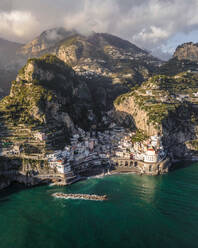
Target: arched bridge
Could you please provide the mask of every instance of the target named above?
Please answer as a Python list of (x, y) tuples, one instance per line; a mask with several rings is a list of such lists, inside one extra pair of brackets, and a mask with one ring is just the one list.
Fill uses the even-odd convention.
[(136, 167), (138, 165), (139, 161), (138, 162), (134, 160), (121, 158), (115, 157), (111, 159), (111, 160), (114, 165), (114, 166), (123, 167), (127, 167), (131, 168), (132, 167)]

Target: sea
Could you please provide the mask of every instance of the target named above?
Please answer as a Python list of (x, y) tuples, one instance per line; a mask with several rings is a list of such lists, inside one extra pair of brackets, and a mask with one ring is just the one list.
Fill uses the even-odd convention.
[[(25, 188), (20, 185), (15, 185), (0, 192), (0, 248), (117, 248), (198, 248), (198, 163), (186, 162), (177, 165), (177, 169), (165, 175), (159, 176), (144, 176), (128, 174), (107, 176), (100, 178), (91, 178), (66, 187), (46, 186), (42, 186), (31, 188)], [(73, 200), (71, 199), (56, 199), (51, 195), (56, 192), (71, 193), (80, 193), (104, 195), (108, 195), (108, 201)]]

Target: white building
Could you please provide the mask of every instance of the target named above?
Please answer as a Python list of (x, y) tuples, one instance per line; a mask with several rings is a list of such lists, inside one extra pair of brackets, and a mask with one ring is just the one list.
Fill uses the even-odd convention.
[(152, 95), (152, 91), (150, 90), (146, 90), (146, 94), (148, 95)]
[(144, 154), (140, 153), (136, 153), (134, 157), (136, 160), (144, 160)]
[(121, 157), (123, 156), (123, 151), (116, 151), (115, 154), (116, 156)]
[(46, 135), (45, 134), (40, 132), (36, 132), (35, 134), (34, 132), (34, 138), (37, 140), (44, 141), (46, 139)]
[(144, 155), (144, 162), (152, 163), (156, 163), (158, 160), (158, 155), (153, 148), (149, 148), (145, 154)]
[(18, 145), (14, 145), (12, 149), (12, 152), (15, 154), (20, 154), (20, 146)]
[(53, 161), (49, 162), (49, 166), (54, 169), (56, 168), (59, 173), (63, 174), (67, 173), (71, 171), (71, 167), (69, 163), (66, 163), (62, 160), (55, 160), (57, 161)]
[(158, 143), (158, 136), (157, 135), (155, 136), (151, 136), (151, 145), (154, 147), (156, 147)]
[(198, 92), (192, 94), (196, 97), (198, 97)]
[(74, 139), (78, 139), (80, 137), (79, 134), (74, 134), (73, 137)]
[(99, 157), (103, 159), (106, 159), (107, 157), (107, 155), (105, 154), (99, 154)]

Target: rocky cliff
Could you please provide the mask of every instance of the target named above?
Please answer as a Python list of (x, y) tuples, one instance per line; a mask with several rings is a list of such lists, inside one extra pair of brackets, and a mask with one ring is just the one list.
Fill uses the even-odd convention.
[(173, 56), (173, 57), (178, 59), (179, 60), (188, 60), (198, 62), (198, 45), (197, 43), (189, 42), (190, 43), (185, 43), (177, 47), (175, 52)]
[(198, 76), (190, 73), (185, 73), (175, 76), (177, 77), (157, 76), (153, 77), (129, 93), (121, 96), (114, 101), (116, 119), (121, 123), (126, 122), (126, 118), (135, 124), (136, 128), (142, 130), (149, 136), (159, 134), (163, 136), (163, 142), (164, 146), (174, 158), (188, 158), (198, 154), (197, 144), (198, 124), (198, 100), (197, 96)]
[[(45, 142), (49, 143), (49, 147), (52, 145), (50, 140), (53, 136), (53, 133), (59, 132), (55, 139), (57, 139), (56, 143), (62, 145), (61, 139), (63, 141), (67, 139), (68, 135), (72, 133), (75, 129), (75, 125), (79, 126), (86, 129), (90, 124), (88, 120), (88, 111), (93, 107), (92, 103), (92, 99), (87, 85), (76, 76), (74, 71), (63, 62), (54, 56), (49, 55), (38, 59), (30, 59), (24, 67), (20, 71), (15, 81), (13, 81), (9, 96), (5, 97), (0, 103), (1, 124), (2, 132), (4, 133), (12, 135), (20, 125), (25, 126), (28, 130), (33, 128), (35, 132), (37, 131), (44, 130), (45, 134), (50, 138)], [(60, 138), (58, 143), (58, 137)]]
[(12, 83), (10, 94), (0, 101), (0, 165), (0, 188), (4, 188), (14, 181), (21, 182), (31, 186), (40, 183), (43, 179), (35, 177), (35, 173), (42, 174), (47, 174), (51, 173), (56, 175), (56, 171), (50, 169), (46, 160), (46, 153), (51, 153), (55, 150), (63, 149), (70, 141), (70, 136), (75, 133), (77, 128), (89, 129), (95, 120), (90, 120), (89, 115), (90, 111), (93, 112), (94, 106), (91, 94), (85, 82), (80, 79), (70, 67), (53, 55), (47, 55), (37, 59), (29, 59), (27, 63), (19, 72), (16, 78)]
[(177, 47), (172, 58), (168, 61), (162, 64), (156, 72), (156, 74), (161, 74), (169, 76), (173, 76), (178, 74), (179, 73), (188, 71), (197, 72), (198, 70), (198, 44), (195, 44), (191, 42), (187, 43), (185, 43)]

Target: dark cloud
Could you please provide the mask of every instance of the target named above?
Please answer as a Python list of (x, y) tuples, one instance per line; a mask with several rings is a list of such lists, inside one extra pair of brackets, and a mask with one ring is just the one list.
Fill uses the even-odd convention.
[(10, 39), (24, 42), (31, 39), (45, 29), (52, 27), (61, 26), (68, 28), (74, 28), (85, 33), (92, 31), (103, 32), (109, 32), (118, 35), (135, 43), (140, 47), (144, 47), (149, 50), (158, 49), (162, 46), (174, 35), (178, 33), (189, 33), (198, 28), (198, 0), (80, 0), (76, 1), (66, 0), (1, 0), (0, 5), (0, 36)]

